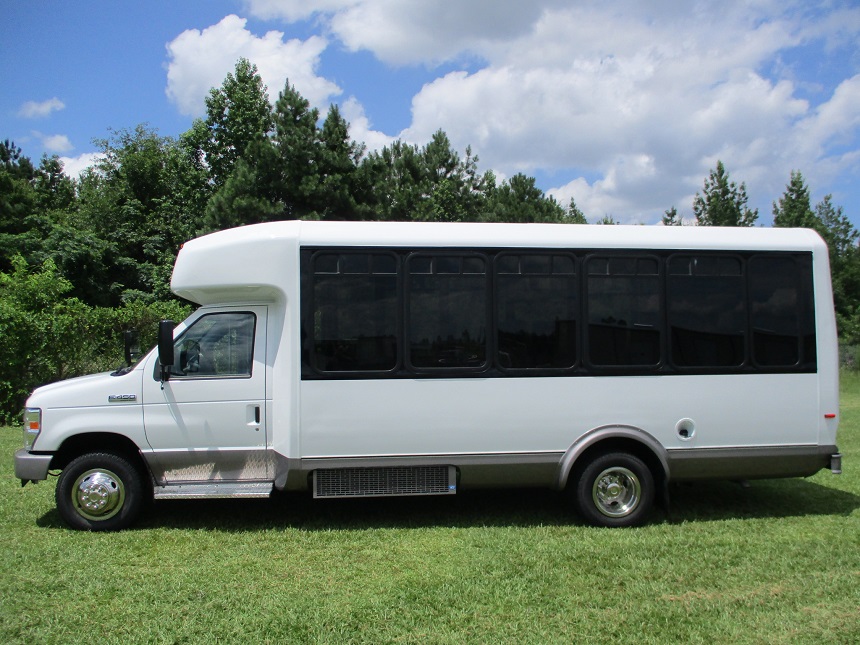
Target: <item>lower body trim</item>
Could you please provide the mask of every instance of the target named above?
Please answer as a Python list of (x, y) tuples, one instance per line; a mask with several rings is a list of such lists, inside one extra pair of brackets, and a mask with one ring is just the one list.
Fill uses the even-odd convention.
[(729, 448), (671, 449), (667, 451), (670, 470), (670, 480), (677, 481), (711, 480), (720, 479), (756, 479), (811, 476), (820, 470), (830, 466), (832, 455), (837, 452), (836, 446), (776, 446)]
[(316, 457), (297, 460), (286, 460), (289, 469), (286, 477), (281, 473), (276, 473), (276, 479), (283, 478), (285, 482), (284, 488), (291, 490), (307, 490), (310, 484), (315, 487), (313, 480), (318, 470), (328, 471), (373, 470), (444, 468), (453, 467), (458, 474), (457, 488), (553, 487), (558, 477), (558, 468), (563, 453), (557, 452), (540, 453), (507, 453), (482, 455), (474, 454), (431, 455), (413, 456), (336, 457), (328, 458)]

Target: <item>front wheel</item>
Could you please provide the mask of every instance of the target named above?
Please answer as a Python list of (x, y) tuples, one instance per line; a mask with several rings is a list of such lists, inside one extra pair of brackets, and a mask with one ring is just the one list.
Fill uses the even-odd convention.
[(60, 475), (55, 494), (58, 511), (65, 522), (72, 528), (80, 530), (103, 531), (116, 531), (128, 527), (137, 519), (143, 504), (145, 492), (144, 480), (140, 472), (124, 458), (111, 453), (89, 453), (72, 460)]
[(606, 527), (625, 527), (643, 524), (647, 519), (653, 505), (655, 490), (654, 477), (645, 463), (635, 455), (620, 452), (601, 455), (586, 465), (581, 471), (575, 482), (573, 492), (577, 511), (583, 519), (592, 525)]

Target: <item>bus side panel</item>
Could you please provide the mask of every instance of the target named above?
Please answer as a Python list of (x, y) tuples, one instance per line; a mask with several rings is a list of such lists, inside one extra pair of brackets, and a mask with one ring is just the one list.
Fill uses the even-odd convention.
[[(756, 375), (581, 377), (572, 378), (408, 379), (303, 381), (301, 385), (301, 442), (303, 458), (351, 457), (355, 458), (564, 452), (586, 432), (604, 426), (621, 425), (635, 427), (653, 436), (668, 450), (797, 446), (815, 446), (818, 442), (819, 410), (816, 374), (760, 374)], [(723, 453), (715, 453), (715, 458), (731, 459)], [(718, 478), (720, 469), (716, 464), (713, 475)]]

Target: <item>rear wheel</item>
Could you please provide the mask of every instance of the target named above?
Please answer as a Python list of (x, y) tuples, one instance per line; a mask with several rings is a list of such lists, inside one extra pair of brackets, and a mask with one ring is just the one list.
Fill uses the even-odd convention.
[(579, 475), (573, 483), (573, 493), (577, 511), (584, 520), (593, 525), (607, 527), (623, 527), (639, 525), (647, 520), (654, 502), (654, 478), (649, 468), (640, 458), (628, 453), (618, 452), (600, 455), (579, 471)]
[(60, 475), (55, 494), (58, 511), (65, 522), (71, 527), (78, 530), (107, 531), (121, 530), (131, 525), (137, 518), (142, 508), (146, 491), (144, 478), (138, 469), (124, 458), (112, 453), (89, 453), (72, 460)]

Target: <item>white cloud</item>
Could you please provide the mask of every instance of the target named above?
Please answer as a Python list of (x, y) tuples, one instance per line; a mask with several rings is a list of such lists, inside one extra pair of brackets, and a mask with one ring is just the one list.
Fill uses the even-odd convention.
[(250, 14), (263, 19), (280, 18), (291, 22), (317, 17), (324, 21), (329, 30), (352, 51), (367, 50), (385, 62), (399, 65), (450, 60), (465, 52), (479, 55), (484, 48), (494, 43), (503, 43), (527, 31), (546, 7), (566, 5), (566, 0), (542, 0), (503, 2), (495, 0), (355, 0), (245, 0)]
[[(721, 3), (629, 0), (602, 1), (440, 0), (246, 0), (250, 11), (258, 17), (316, 21), (327, 34), (351, 51), (366, 50), (390, 65), (469, 63), (426, 84), (412, 99), (412, 123), (398, 135), (413, 143), (425, 144), (436, 130), (443, 129), (459, 150), (471, 144), (484, 166), (493, 168), (501, 177), (523, 172), (563, 177), (552, 193), (564, 204), (571, 195), (592, 220), (608, 213), (623, 221), (655, 221), (673, 204), (687, 217), (693, 197), (718, 159), (724, 161), (734, 180), (747, 183), (752, 205), (760, 207), (760, 222), (769, 223), (770, 200), (782, 192), (792, 169), (801, 169), (811, 185), (858, 167), (860, 122), (860, 76), (855, 76), (860, 58), (860, 8), (851, 0), (819, 4), (793, 0), (727, 0)], [(371, 132), (366, 115), (355, 102), (354, 133)]]
[(833, 94), (832, 98), (818, 107), (802, 125), (801, 129), (807, 140), (813, 142), (821, 144), (827, 143), (835, 138), (848, 136), (860, 126), (860, 74), (841, 82)]
[(313, 106), (326, 108), (332, 97), (342, 93), (337, 85), (316, 74), (320, 55), (327, 46), (326, 40), (315, 35), (304, 41), (295, 39), (285, 41), (283, 32), (270, 31), (260, 38), (246, 29), (246, 20), (231, 14), (203, 31), (193, 29), (185, 31), (167, 45), (169, 60), (167, 68), (167, 95), (177, 106), (181, 113), (192, 116), (200, 116), (205, 113), (205, 98), (211, 88), (220, 86), (227, 74), (233, 72), (238, 59), (244, 57), (256, 65), (260, 75), (267, 87), (270, 101), (275, 102), (287, 79)]
[(244, 4), (250, 13), (258, 18), (267, 19), (282, 18), (291, 22), (306, 19), (317, 13), (328, 13), (348, 8), (360, 3), (356, 0), (246, 0)]
[(30, 119), (47, 117), (53, 112), (63, 110), (66, 103), (55, 97), (48, 100), (41, 102), (30, 101), (23, 103), (18, 112), (18, 116)]
[(68, 177), (77, 178), (88, 168), (99, 162), (103, 156), (101, 153), (90, 152), (92, 153), (84, 153), (76, 157), (60, 157), (63, 167), (64, 172)]
[(500, 7), (496, 0), (476, 0), (452, 2), (445, 0), (380, 0), (356, 3), (335, 13), (331, 18), (331, 29), (350, 50), (370, 50), (381, 60), (394, 64), (449, 61), (462, 53), (481, 54), (489, 45), (507, 42), (529, 31), (534, 20), (540, 16), (545, 6), (561, 4), (558, 0), (544, 0), (525, 2), (509, 2)]
[[(704, 14), (699, 6), (659, 14), (659, 9), (641, 9), (638, 2), (617, 2), (609, 9), (588, 2), (574, 9), (546, 10), (528, 33), (495, 50), (485, 49), (489, 64), (473, 73), (452, 72), (424, 86), (412, 101), (413, 122), (401, 135), (412, 142), (426, 141), (439, 127), (446, 131), (456, 148), (471, 144), (485, 163), (506, 173), (566, 169), (593, 179), (575, 179), (551, 192), (563, 203), (572, 195), (590, 218), (612, 213), (617, 219), (654, 221), (674, 203), (683, 213), (717, 159), (723, 159), (736, 181), (781, 192), (792, 168), (813, 169), (827, 153), (827, 144), (840, 137), (847, 141), (860, 127), (860, 80), (846, 80), (826, 102), (815, 108), (799, 96), (794, 82), (769, 79), (761, 70), (783, 50), (798, 45), (801, 26), (778, 14), (744, 13), (731, 6), (725, 13)], [(760, 215), (767, 222), (769, 211)]]
[(341, 107), (341, 115), (349, 124), (349, 135), (352, 140), (366, 145), (366, 152), (377, 151), (393, 143), (395, 138), (378, 131), (372, 129), (372, 124), (366, 115), (363, 106), (353, 97), (349, 97)]
[(74, 147), (68, 137), (68, 136), (59, 134), (53, 135), (47, 135), (37, 131), (33, 131), (32, 134), (35, 138), (39, 139), (46, 152), (51, 153), (59, 153), (68, 152), (74, 149)]

